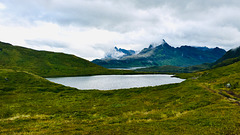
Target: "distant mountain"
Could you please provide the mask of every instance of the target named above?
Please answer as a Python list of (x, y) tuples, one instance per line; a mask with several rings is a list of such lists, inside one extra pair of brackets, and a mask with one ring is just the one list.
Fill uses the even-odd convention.
[(217, 47), (216, 48), (198, 47), (186, 46), (177, 47), (177, 48), (170, 46), (164, 39), (163, 42), (160, 44), (156, 46), (152, 44), (147, 48), (145, 48), (138, 53), (133, 55), (122, 57), (118, 59), (97, 59), (92, 61), (92, 62), (107, 68), (115, 68), (136, 67), (140, 67), (159, 66), (168, 65), (184, 67), (195, 65), (198, 65), (204, 63), (212, 63), (214, 62), (223, 56), (226, 52), (226, 51)]
[(168, 65), (160, 66), (156, 66), (143, 68), (137, 69), (134, 71), (148, 72), (152, 72), (167, 73), (190, 73), (198, 71), (206, 70), (211, 68), (211, 64), (209, 63), (204, 63), (200, 65), (196, 65), (187, 67), (180, 67)]
[(16, 46), (11, 45), (11, 44), (0, 42), (0, 69), (11, 69), (19, 71), (26, 71), (44, 77), (67, 76), (93, 75), (102, 74), (123, 74), (122, 71), (115, 71), (109, 70), (105, 68), (73, 55), (68, 54), (51, 52), (45, 51), (39, 51), (22, 47)]
[(128, 56), (130, 56), (136, 53), (134, 50), (128, 50), (120, 48), (114, 47), (114, 49), (113, 49), (108, 52), (107, 53), (105, 57), (105, 59), (118, 59)]

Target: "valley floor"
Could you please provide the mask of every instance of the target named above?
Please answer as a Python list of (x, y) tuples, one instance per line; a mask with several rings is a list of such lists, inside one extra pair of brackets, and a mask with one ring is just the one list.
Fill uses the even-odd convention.
[[(187, 80), (179, 84), (173, 84), (154, 87), (139, 88), (110, 91), (100, 91), (96, 90), (88, 91), (83, 91), (57, 84), (52, 83), (36, 75), (25, 72), (2, 69), (0, 71), (0, 134), (202, 134), (240, 134), (240, 122), (239, 89), (239, 69), (237, 64), (213, 70), (189, 74), (180, 74), (179, 76), (183, 78), (187, 78)], [(231, 84), (231, 88), (226, 87), (227, 82)]]

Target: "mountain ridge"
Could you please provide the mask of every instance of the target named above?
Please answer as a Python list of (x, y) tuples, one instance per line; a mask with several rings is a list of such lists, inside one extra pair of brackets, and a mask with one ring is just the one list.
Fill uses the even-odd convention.
[(240, 46), (233, 49), (229, 49), (231, 50), (227, 51), (225, 55), (222, 56), (224, 57), (222, 57), (215, 62), (215, 64), (221, 63), (222, 62), (228, 59), (239, 57), (240, 57)]
[(226, 52), (225, 50), (217, 47), (216, 48), (198, 47), (186, 46), (186, 45), (179, 47), (175, 47), (177, 48), (170, 46), (163, 38), (163, 42), (160, 45), (156, 46), (150, 44), (148, 48), (145, 48), (141, 50), (138, 54), (128, 56), (120, 58), (121, 59), (96, 59), (92, 61), (93, 63), (109, 68), (115, 68), (136, 67), (140, 67), (159, 66), (168, 65), (184, 67), (202, 64), (203, 63), (211, 63), (222, 57)]

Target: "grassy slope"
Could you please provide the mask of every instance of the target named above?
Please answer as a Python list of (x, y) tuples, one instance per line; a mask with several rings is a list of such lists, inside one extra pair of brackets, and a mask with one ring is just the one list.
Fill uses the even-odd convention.
[[(238, 134), (240, 131), (240, 108), (238, 103), (240, 91), (239, 85), (240, 67), (240, 62), (231, 65), (193, 74), (182, 74), (178, 75), (189, 79), (184, 82), (179, 84), (166, 85), (155, 87), (140, 88), (112, 91), (81, 91), (60, 85), (54, 84), (40, 77), (24, 72), (19, 72), (12, 70), (0, 70), (0, 126), (0, 134), (6, 134), (21, 133), (26, 134), (30, 133), (35, 134), (68, 134), (127, 134), (219, 134)], [(227, 83), (231, 83), (232, 87), (228, 88), (224, 87)]]
[(102, 74), (126, 74), (132, 72), (130, 71), (119, 71), (109, 70), (107, 69), (90, 62), (84, 59), (71, 55), (62, 53), (58, 53), (43, 51), (38, 51), (26, 48), (11, 45), (6, 43), (0, 42), (0, 68), (9, 69), (21, 70), (30, 72), (44, 77), (67, 76), (93, 75)]
[(214, 68), (226, 66), (237, 62), (240, 61), (240, 57), (234, 57), (236, 58), (232, 58), (226, 59), (222, 61), (217, 63), (213, 63), (212, 69), (213, 68)]
[(237, 48), (229, 50), (230, 51), (227, 51), (225, 55), (219, 59), (214, 63), (215, 65), (224, 61), (228, 59), (235, 58), (239, 57), (240, 55), (240, 47), (237, 47)]

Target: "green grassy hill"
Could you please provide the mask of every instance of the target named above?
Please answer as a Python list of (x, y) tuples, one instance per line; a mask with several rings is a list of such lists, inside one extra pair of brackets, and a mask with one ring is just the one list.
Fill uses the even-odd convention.
[(234, 57), (236, 58), (232, 58), (226, 59), (220, 62), (216, 63), (213, 64), (212, 67), (213, 68), (221, 67), (229, 65), (237, 62), (240, 61), (240, 57)]
[(228, 59), (230, 59), (240, 57), (240, 47), (236, 47), (238, 48), (232, 49), (228, 51), (219, 59), (215, 62), (215, 65), (224, 61)]
[(58, 53), (45, 51), (38, 51), (9, 44), (1, 42), (0, 43), (0, 69), (10, 69), (26, 71), (45, 77), (68, 76), (92, 75), (103, 74), (122, 74), (131, 72), (129, 71), (117, 71), (109, 70), (107, 69), (90, 62), (84, 59), (71, 55), (62, 53)]
[[(234, 64), (206, 71), (188, 74), (179, 74), (178, 76), (188, 79), (182, 83), (152, 87), (105, 91), (94, 90), (90, 91), (86, 90), (83, 91), (49, 82), (45, 79), (33, 74), (27, 72), (4, 69), (0, 69), (0, 134), (172, 134), (193, 134), (197, 135), (208, 134), (239, 134), (240, 130), (240, 118), (239, 116), (240, 108), (239, 104), (240, 96), (240, 61)], [(228, 83), (232, 87), (225, 87)]]
[(214, 68), (226, 66), (234, 63), (240, 61), (240, 47), (236, 47), (238, 48), (232, 49), (230, 50), (226, 52), (226, 53), (223, 57), (219, 59), (215, 62), (213, 63), (212, 68)]

